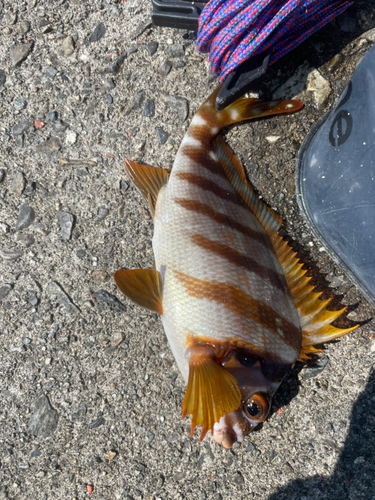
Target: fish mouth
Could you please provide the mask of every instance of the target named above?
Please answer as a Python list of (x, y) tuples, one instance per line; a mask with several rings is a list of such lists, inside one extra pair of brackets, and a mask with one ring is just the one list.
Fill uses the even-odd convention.
[(220, 444), (221, 443), (224, 447), (224, 448), (228, 449), (232, 448), (233, 444), (238, 441), (236, 432), (230, 427), (225, 427), (221, 429), (214, 432), (214, 438), (216, 442)]

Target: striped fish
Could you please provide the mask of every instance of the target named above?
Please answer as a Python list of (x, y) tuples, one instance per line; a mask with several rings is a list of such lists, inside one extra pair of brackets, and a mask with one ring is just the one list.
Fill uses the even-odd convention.
[(216, 441), (230, 448), (235, 441), (241, 442), (246, 434), (267, 417), (272, 397), (287, 372), (297, 360), (308, 359), (308, 354), (317, 350), (312, 346), (339, 337), (354, 329), (340, 330), (330, 325), (344, 310), (332, 312), (326, 310), (327, 302), (319, 299), (291, 249), (278, 234), (282, 219), (257, 198), (246, 178), (243, 167), (218, 133), (222, 128), (244, 120), (297, 111), (303, 105), (298, 101), (263, 101), (243, 97), (220, 112), (214, 109), (218, 88), (198, 110), (181, 144), (170, 175), (166, 170), (125, 161), (126, 172), (148, 203), (154, 219), (153, 247), (155, 258), (155, 269), (118, 270), (113, 276), (120, 291), (139, 305), (159, 313), (172, 350), (187, 387), (182, 406), (183, 417), (192, 415), (191, 436), (197, 425), (202, 425), (200, 441), (210, 429)]

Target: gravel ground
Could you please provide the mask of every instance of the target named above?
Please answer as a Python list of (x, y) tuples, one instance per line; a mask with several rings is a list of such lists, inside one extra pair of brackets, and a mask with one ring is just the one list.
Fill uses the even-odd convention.
[(227, 451), (207, 437), (202, 444), (188, 436), (189, 421), (181, 421), (180, 407), (185, 388), (157, 317), (133, 305), (118, 293), (110, 275), (119, 267), (152, 267), (152, 220), (138, 193), (129, 185), (122, 166), (125, 157), (170, 169), (179, 144), (196, 109), (216, 85), (205, 56), (195, 52), (192, 34), (150, 26), (151, 2), (83, 0), (0, 1), (0, 371), (0, 500), (9, 499), (154, 499), (375, 499), (374, 447), (375, 437), (375, 387), (372, 369), (375, 355), (373, 309), (323, 250), (301, 218), (296, 201), (294, 176), (297, 151), (308, 131), (342, 93), (354, 69), (375, 40), (375, 4), (358, 1), (358, 9), (334, 21), (273, 67), (260, 90), (263, 96), (299, 94), (306, 106), (299, 114), (242, 125), (227, 131), (227, 140), (243, 162), (258, 193), (284, 217), (284, 229), (311, 270), (317, 288), (333, 298), (335, 306), (349, 305), (345, 327), (360, 321), (361, 327), (345, 338), (326, 346), (320, 356), (307, 365), (297, 364), (277, 393), (269, 419), (242, 444)]

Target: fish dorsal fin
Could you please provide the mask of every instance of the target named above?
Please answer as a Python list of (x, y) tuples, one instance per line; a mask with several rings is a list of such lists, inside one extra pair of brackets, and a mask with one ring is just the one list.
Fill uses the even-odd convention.
[(281, 217), (260, 200), (247, 180), (243, 166), (235, 155), (219, 135), (213, 142), (217, 158), (229, 180), (236, 191), (251, 210), (257, 218), (269, 236), (275, 233), (280, 228), (282, 221)]
[(155, 270), (141, 269), (136, 269), (134, 270), (119, 270), (114, 273), (114, 281), (121, 292), (135, 303), (140, 306), (163, 315), (162, 298), (162, 282), (160, 272)]
[(191, 437), (193, 436), (194, 430), (197, 425), (203, 425), (200, 437), (201, 442), (208, 430), (213, 430), (214, 423), (219, 422), (220, 418), (230, 412), (239, 408), (241, 404), (241, 394), (238, 388), (235, 378), (223, 367), (215, 362), (212, 351), (213, 350), (206, 346), (192, 348), (189, 363), (189, 377), (186, 391), (182, 406), (183, 419), (186, 415), (192, 415), (191, 430)]
[(305, 276), (307, 271), (302, 269), (303, 265), (296, 256), (296, 254), (286, 241), (276, 232), (271, 238), (273, 247), (284, 274), (293, 300), (299, 314), (302, 333), (302, 348), (299, 356), (299, 360), (304, 360), (309, 359), (307, 353), (318, 352), (313, 346), (336, 339), (345, 335), (356, 328), (359, 325), (346, 329), (339, 329), (330, 324), (344, 312), (346, 308), (336, 311), (330, 311), (326, 310), (326, 306), (330, 303), (330, 299), (326, 300), (320, 300), (321, 293), (314, 292), (314, 287), (310, 285), (310, 278)]
[(125, 163), (125, 171), (148, 204), (152, 213), (152, 216), (154, 216), (155, 209), (158, 193), (163, 186), (167, 184), (169, 177), (169, 173), (164, 169), (157, 167), (151, 167), (137, 163), (126, 158)]

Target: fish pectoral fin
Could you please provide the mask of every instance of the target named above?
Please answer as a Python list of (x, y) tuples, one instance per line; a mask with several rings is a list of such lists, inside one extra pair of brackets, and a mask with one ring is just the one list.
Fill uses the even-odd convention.
[(126, 158), (125, 163), (125, 170), (127, 174), (148, 204), (153, 216), (154, 216), (155, 207), (159, 191), (163, 186), (167, 184), (169, 177), (169, 173), (164, 169), (157, 167), (152, 167), (136, 163)]
[(162, 299), (162, 282), (160, 272), (155, 270), (141, 269), (137, 269), (133, 270), (119, 270), (114, 273), (114, 280), (117, 286), (122, 293), (136, 304), (159, 314), (163, 314)]
[(269, 236), (278, 231), (281, 225), (282, 221), (281, 217), (264, 203), (260, 200), (247, 180), (243, 166), (237, 157), (225, 143), (221, 136), (217, 136), (213, 142), (216, 154), (219, 162), (233, 187), (257, 218)]
[(191, 437), (193, 436), (195, 427), (199, 424), (203, 426), (200, 437), (201, 442), (209, 429), (212, 431), (215, 423), (219, 422), (220, 418), (230, 412), (238, 409), (241, 404), (241, 394), (238, 388), (235, 378), (223, 367), (215, 362), (213, 354), (208, 352), (207, 346), (203, 346), (194, 348), (189, 361), (189, 374), (188, 383), (182, 407), (182, 415), (183, 419), (187, 415), (192, 415), (191, 430)]

